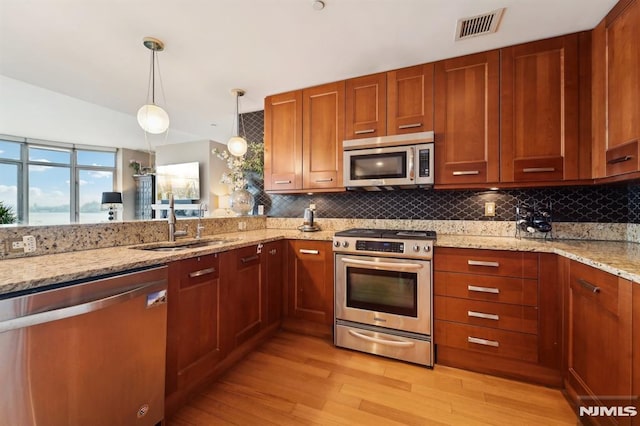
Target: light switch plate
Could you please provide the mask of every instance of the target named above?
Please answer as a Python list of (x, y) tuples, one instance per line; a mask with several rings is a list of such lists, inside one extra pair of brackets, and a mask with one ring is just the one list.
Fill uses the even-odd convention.
[(485, 202), (484, 207), (484, 216), (489, 217), (494, 217), (495, 215), (495, 209), (496, 207), (495, 202)]

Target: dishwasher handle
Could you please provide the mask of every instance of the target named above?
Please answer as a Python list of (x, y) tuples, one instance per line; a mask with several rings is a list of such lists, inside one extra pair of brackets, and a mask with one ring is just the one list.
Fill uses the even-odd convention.
[(159, 295), (155, 300), (159, 303), (166, 301), (166, 291), (167, 285), (166, 280), (159, 280), (144, 283), (135, 287), (90, 301), (79, 304), (53, 309), (24, 316), (10, 319), (0, 322), (0, 333), (63, 319), (80, 315), (103, 309), (126, 301), (147, 293), (152, 290), (159, 290)]

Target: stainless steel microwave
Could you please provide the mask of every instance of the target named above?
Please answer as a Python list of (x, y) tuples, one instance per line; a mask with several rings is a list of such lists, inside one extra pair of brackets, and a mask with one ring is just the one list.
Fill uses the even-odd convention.
[(411, 188), (432, 186), (434, 182), (434, 134), (431, 130), (427, 132), (349, 140), (343, 141), (343, 173), (343, 182), (346, 188), (376, 190), (402, 188)]

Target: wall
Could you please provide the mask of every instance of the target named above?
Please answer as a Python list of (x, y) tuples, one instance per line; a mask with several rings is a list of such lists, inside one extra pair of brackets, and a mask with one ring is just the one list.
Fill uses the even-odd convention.
[[(333, 218), (408, 219), (437, 220), (472, 220), (513, 221), (517, 203), (536, 204), (551, 203), (554, 221), (595, 223), (640, 223), (640, 183), (617, 185), (549, 188), (491, 191), (415, 190), (407, 190), (383, 192), (354, 192), (307, 195), (277, 195), (264, 193), (258, 185), (251, 189), (256, 196), (256, 204), (265, 204), (265, 213), (272, 217), (302, 217), (303, 211), (311, 202), (316, 204), (318, 217)], [(242, 114), (248, 140), (263, 141), (263, 131), (264, 116), (263, 111)], [(488, 201), (496, 202), (496, 216), (490, 219), (483, 216), (484, 204)]]

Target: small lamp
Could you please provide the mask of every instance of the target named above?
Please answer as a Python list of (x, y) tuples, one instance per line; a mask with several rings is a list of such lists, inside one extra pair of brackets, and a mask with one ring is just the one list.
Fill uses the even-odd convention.
[(114, 219), (115, 209), (122, 207), (122, 194), (119, 192), (102, 192), (102, 209), (108, 209), (109, 221), (113, 221)]

